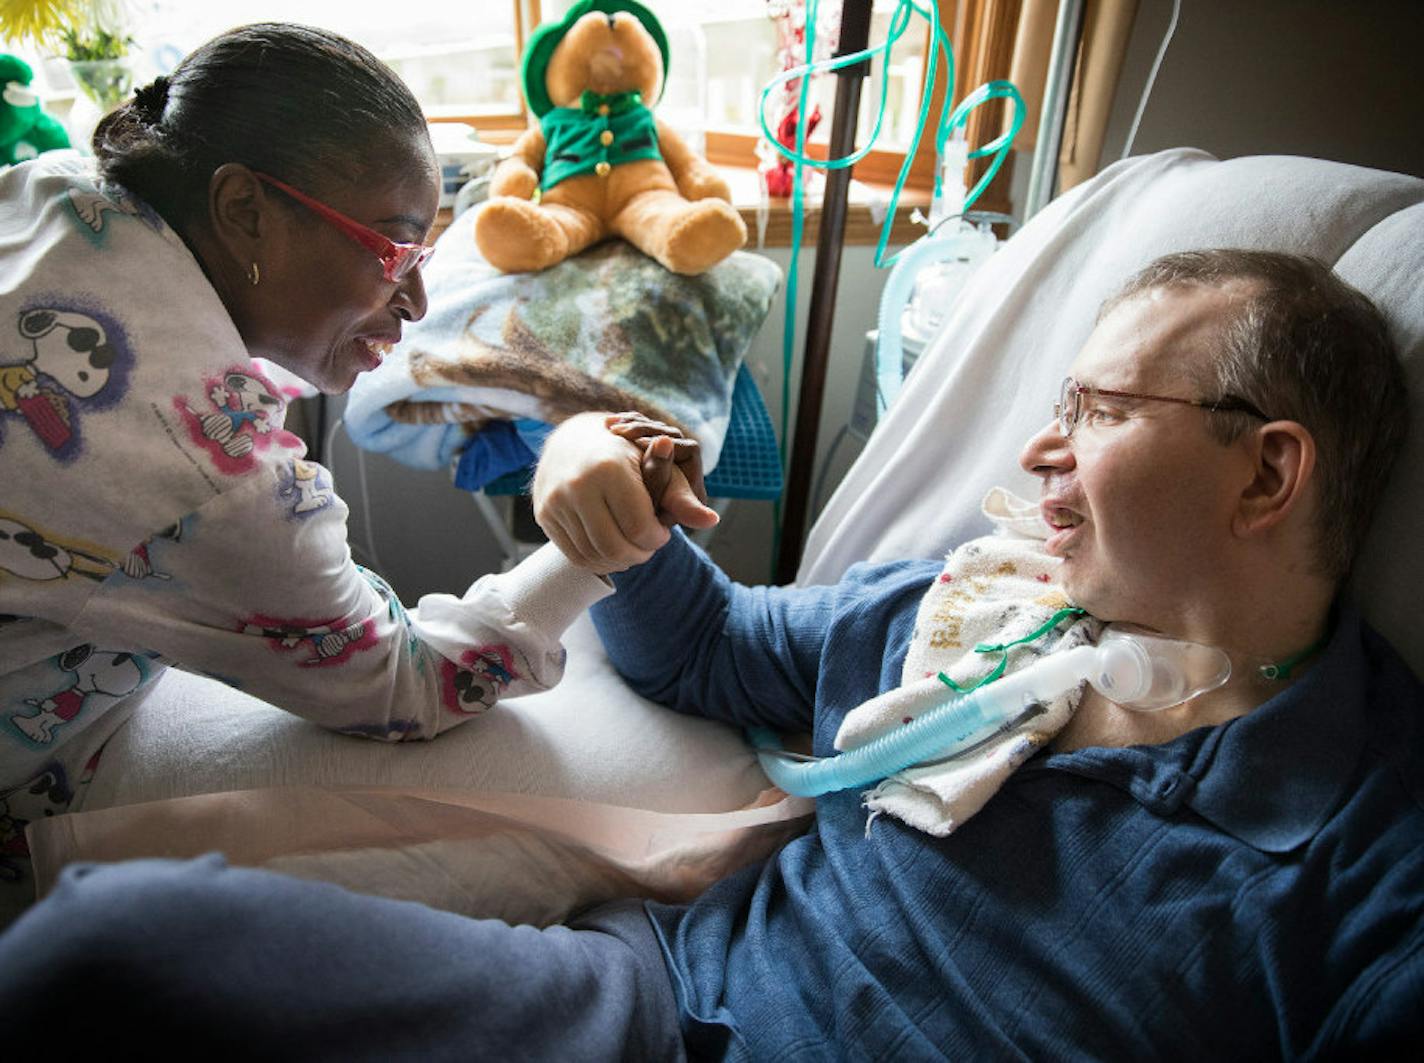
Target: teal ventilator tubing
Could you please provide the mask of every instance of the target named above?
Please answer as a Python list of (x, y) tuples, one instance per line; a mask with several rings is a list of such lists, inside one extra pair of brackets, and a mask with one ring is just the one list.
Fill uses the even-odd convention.
[[(1224, 684), (1231, 674), (1230, 658), (1218, 648), (1110, 625), (1098, 643), (1049, 654), (1028, 666), (935, 707), (856, 748), (828, 758), (803, 758), (774, 749), (758, 748), (758, 759), (771, 782), (790, 795), (812, 797), (840, 790), (868, 786), (912, 766), (948, 759), (1041, 712), (1048, 702), (1085, 682), (1119, 706), (1151, 712), (1180, 704)], [(752, 735), (758, 747), (776, 743), (764, 730)], [(874, 700), (906, 696), (899, 689)], [(923, 681), (932, 689), (937, 679)]]
[(899, 394), (903, 378), (902, 326), (904, 314), (918, 283), (923, 289), (926, 276), (935, 267), (962, 266), (963, 276), (947, 275), (940, 291), (922, 291), (919, 297), (950, 303), (966, 276), (995, 252), (996, 239), (987, 226), (977, 231), (971, 226), (961, 223), (948, 237), (924, 237), (901, 253), (887, 280), (879, 305), (876, 371), (877, 416), (882, 416)]

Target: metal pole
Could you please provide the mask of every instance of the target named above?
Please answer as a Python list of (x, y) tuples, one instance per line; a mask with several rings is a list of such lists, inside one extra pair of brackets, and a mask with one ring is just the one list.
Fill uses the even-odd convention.
[[(847, 167), (828, 171), (824, 191), (794, 435), (784, 501), (780, 548), (774, 581), (779, 584), (794, 582), (808, 518), (808, 504), (825, 383), (845, 225), (851, 169)], [(869, 72), (868, 60), (839, 69), (828, 157), (841, 158), (854, 152), (861, 82)], [(871, 0), (846, 0), (842, 12), (837, 56), (863, 51), (868, 46)]]
[(1059, 158), (1078, 44), (1081, 33), (1084, 0), (1060, 0), (1031, 172), (1026, 194), (1023, 221), (1027, 221), (1052, 199), (1057, 180)]

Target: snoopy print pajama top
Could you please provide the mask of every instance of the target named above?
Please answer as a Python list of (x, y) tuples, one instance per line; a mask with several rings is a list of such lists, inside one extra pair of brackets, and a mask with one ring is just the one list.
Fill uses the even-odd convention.
[(305, 460), (303, 442), (282, 428), (287, 399), (252, 358), (192, 253), (152, 209), (120, 188), (99, 184), (85, 161), (57, 152), (0, 173), (0, 882), (23, 883), (29, 873), (23, 826), (70, 807), (109, 738), (148, 687), (171, 665), (206, 675), (330, 728), (385, 740), (427, 739), (490, 708), (498, 698), (547, 688), (560, 678), (565, 657), (558, 637), (577, 614), (611, 590), (606, 580), (572, 568), (549, 546), (509, 574), (480, 579), (463, 596), (429, 595), (408, 611), (380, 577), (353, 564), (346, 544), (346, 508), (322, 466)]

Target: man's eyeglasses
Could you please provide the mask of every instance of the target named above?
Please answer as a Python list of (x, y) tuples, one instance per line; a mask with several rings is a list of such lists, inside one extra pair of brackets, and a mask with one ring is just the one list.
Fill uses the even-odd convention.
[(353, 220), (274, 177), (253, 170), (254, 176), (284, 193), (318, 215), (375, 255), (380, 261), (385, 279), (391, 282), (398, 282), (423, 265), (435, 251), (433, 247), (416, 243), (397, 243), (377, 232)]
[(1242, 412), (1265, 421), (1273, 420), (1247, 400), (1229, 395), (1213, 400), (1202, 400), (1142, 394), (1084, 386), (1070, 376), (1063, 380), (1059, 399), (1054, 406), (1054, 414), (1061, 434), (1066, 438), (1071, 437), (1082, 416), (1085, 406), (1084, 396), (1089, 403), (1097, 396), (1169, 402), (1197, 407), (1212, 412)]

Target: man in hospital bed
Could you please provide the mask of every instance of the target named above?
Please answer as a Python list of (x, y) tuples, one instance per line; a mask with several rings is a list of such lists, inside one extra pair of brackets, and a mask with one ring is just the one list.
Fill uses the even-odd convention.
[[(576, 562), (614, 575), (617, 593), (594, 609), (610, 657), (636, 689), (675, 708), (741, 724), (811, 732), (815, 754), (829, 756), (859, 707), (937, 667), (967, 678), (979, 629), (1012, 633), (1067, 600), (1091, 615), (1062, 621), (1061, 644), (1105, 621), (1127, 621), (1227, 650), (1233, 667), (1227, 684), (1174, 709), (1134, 713), (1088, 690), (969, 758), (985, 769), (969, 778), (930, 764), (864, 794), (851, 790), (818, 798), (815, 826), (764, 863), (725, 878), (690, 906), (626, 905), (595, 910), (576, 930), (513, 928), (206, 861), (76, 868), (0, 942), (0, 1004), (29, 1044), (82, 992), (90, 1030), (213, 1040), (230, 1052), (312, 1058), (990, 1058), (1322, 1057), (1391, 1055), (1424, 1033), (1424, 759), (1420, 759), (1424, 688), (1338, 592), (1405, 431), (1402, 372), (1376, 310), (1317, 263), (1283, 255), (1205, 252), (1159, 259), (1110, 303), (1072, 367), (1053, 419), (1026, 444), (1021, 461), (1043, 484), (1038, 517), (998, 495), (990, 508), (1006, 533), (963, 546), (947, 560), (854, 566), (835, 587), (740, 588), (652, 511), (638, 471), (642, 452), (593, 415), (574, 419), (550, 438), (536, 485), (536, 507), (549, 534)], [(676, 475), (663, 507), (676, 518), (698, 511)]]

